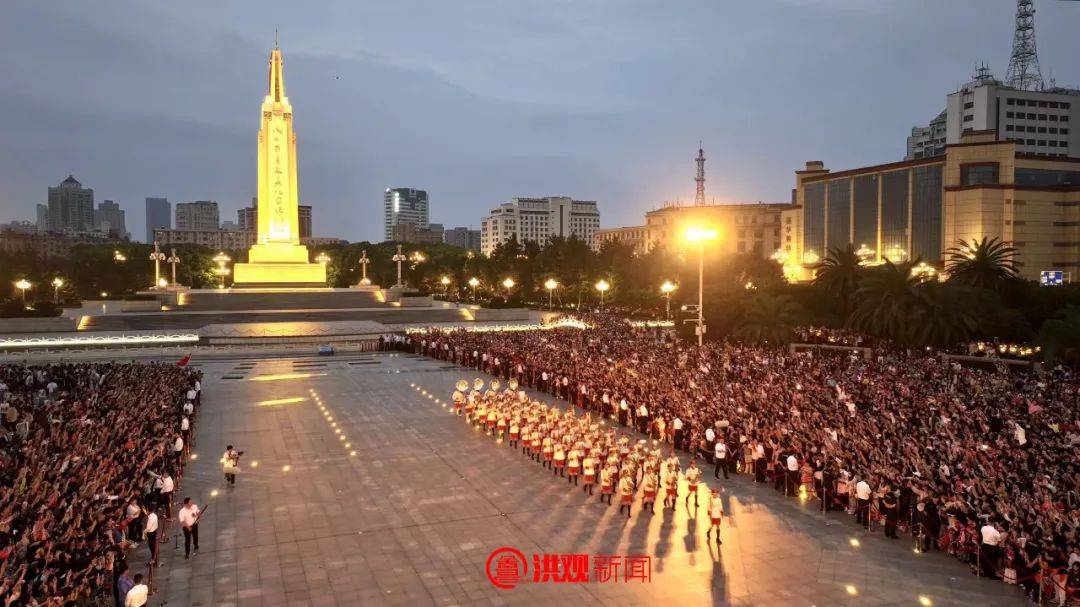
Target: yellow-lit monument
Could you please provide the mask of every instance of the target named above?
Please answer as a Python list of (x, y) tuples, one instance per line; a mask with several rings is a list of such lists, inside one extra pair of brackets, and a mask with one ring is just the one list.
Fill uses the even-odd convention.
[(323, 264), (310, 262), (307, 248), (300, 243), (299, 232), (296, 137), (293, 131), (293, 113), (284, 89), (282, 55), (276, 43), (269, 60), (269, 89), (261, 108), (261, 127), (258, 134), (257, 240), (250, 250), (247, 263), (237, 263), (234, 268), (235, 286), (326, 286), (326, 269)]

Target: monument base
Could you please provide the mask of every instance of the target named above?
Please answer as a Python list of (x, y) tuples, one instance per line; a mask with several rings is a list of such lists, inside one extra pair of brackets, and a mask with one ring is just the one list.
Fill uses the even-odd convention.
[(234, 287), (241, 288), (247, 286), (305, 286), (326, 287), (326, 267), (319, 263), (276, 262), (255, 262), (253, 263), (236, 263), (233, 269)]

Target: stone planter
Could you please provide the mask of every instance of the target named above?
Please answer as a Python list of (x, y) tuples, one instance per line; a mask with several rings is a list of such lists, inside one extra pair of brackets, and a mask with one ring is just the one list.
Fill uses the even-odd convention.
[(0, 334), (34, 333), (55, 332), (65, 332), (76, 331), (78, 319), (62, 317), (46, 317), (44, 318), (0, 318)]
[(126, 300), (121, 302), (121, 312), (157, 312), (161, 311), (161, 300)]
[(401, 307), (433, 307), (433, 298), (430, 296), (401, 296), (399, 300)]

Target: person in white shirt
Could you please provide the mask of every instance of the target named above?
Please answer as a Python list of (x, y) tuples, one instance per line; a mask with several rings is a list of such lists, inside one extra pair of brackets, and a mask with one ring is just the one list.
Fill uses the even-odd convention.
[(165, 509), (165, 516), (166, 520), (171, 519), (171, 507), (172, 495), (175, 489), (175, 483), (167, 469), (162, 475), (162, 479), (161, 499)]
[(856, 522), (869, 528), (869, 518), (872, 494), (872, 490), (866, 479), (860, 479), (856, 484), (855, 488), (857, 505), (856, 506)]
[(796, 495), (800, 484), (800, 480), (799, 475), (800, 465), (798, 461), (798, 457), (793, 453), (789, 453), (786, 458), (785, 463), (786, 472), (785, 487), (785, 495)]
[(722, 440), (718, 440), (715, 444), (714, 449), (714, 459), (715, 463), (714, 474), (714, 479), (719, 479), (720, 472), (723, 470), (724, 478), (728, 480), (728, 470), (727, 459), (728, 455), (726, 443)]
[(189, 558), (193, 544), (196, 555), (199, 549), (198, 542), (198, 521), (201, 513), (199, 507), (193, 503), (190, 497), (185, 497), (183, 505), (179, 511), (178, 515), (185, 541), (185, 559)]
[(995, 579), (998, 577), (997, 571), (1001, 553), (1002, 534), (994, 525), (993, 519), (989, 519), (980, 529), (981, 541), (979, 553), (979, 565), (982, 575)]
[(714, 528), (716, 531), (716, 539), (717, 545), (723, 544), (720, 538), (720, 529), (724, 513), (724, 509), (722, 501), (720, 497), (719, 490), (713, 489), (709, 505), (710, 526), (707, 532), (707, 542)]
[(157, 535), (159, 524), (158, 518), (154, 507), (144, 508), (143, 511), (146, 517), (146, 521), (143, 532), (151, 555), (151, 562), (157, 564), (158, 556), (158, 548)]
[(637, 417), (636, 421), (639, 431), (643, 433), (647, 433), (648, 417), (649, 413), (645, 404), (641, 404), (637, 411)]
[(143, 583), (143, 574), (136, 574), (133, 579), (134, 585), (128, 592), (124, 603), (124, 607), (142, 607), (146, 605), (148, 601), (149, 589), (147, 585)]
[(177, 434), (175, 437), (173, 444), (173, 454), (176, 468), (179, 470), (183, 470), (183, 454), (185, 443), (181, 435)]

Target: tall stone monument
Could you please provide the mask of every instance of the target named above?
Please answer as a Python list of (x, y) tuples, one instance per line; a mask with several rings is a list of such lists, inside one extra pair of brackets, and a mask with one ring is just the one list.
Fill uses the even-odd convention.
[(234, 280), (237, 287), (287, 286), (304, 287), (324, 287), (326, 283), (326, 269), (323, 264), (310, 262), (307, 248), (299, 242), (298, 179), (296, 152), (296, 137), (293, 130), (293, 112), (284, 89), (282, 54), (275, 40), (275, 46), (270, 55), (268, 93), (261, 106), (261, 127), (258, 134), (258, 209), (257, 242), (250, 248), (247, 263), (237, 263), (234, 267)]

